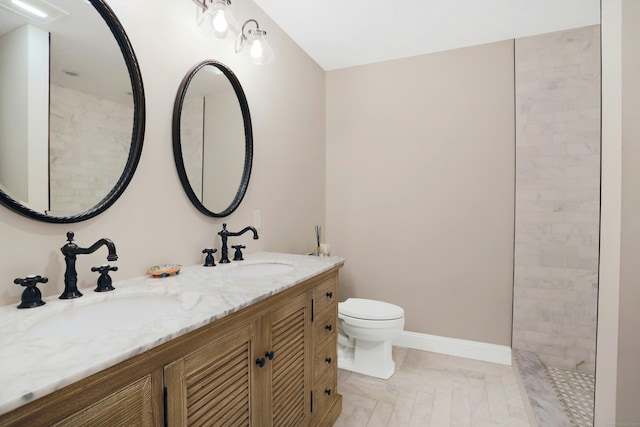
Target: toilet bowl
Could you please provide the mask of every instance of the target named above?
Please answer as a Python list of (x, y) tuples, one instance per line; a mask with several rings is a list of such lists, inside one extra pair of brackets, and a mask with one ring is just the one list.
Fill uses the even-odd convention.
[(338, 304), (338, 367), (347, 370), (387, 380), (395, 372), (395, 364), (392, 358), (392, 340), (402, 332), (404, 325), (404, 310), (396, 305), (374, 300), (355, 298), (350, 298)]

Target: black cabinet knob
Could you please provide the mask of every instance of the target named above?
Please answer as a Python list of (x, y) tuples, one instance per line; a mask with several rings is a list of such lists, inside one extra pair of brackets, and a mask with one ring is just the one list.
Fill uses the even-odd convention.
[(257, 360), (256, 358), (256, 363), (260, 368), (264, 367), (266, 361), (265, 358), (258, 358)]
[(268, 351), (265, 353), (265, 357), (269, 359), (269, 360), (273, 360), (274, 356), (274, 352), (272, 351)]
[(328, 331), (332, 331), (333, 328), (331, 324), (329, 324), (325, 326), (325, 329)]
[(326, 393), (329, 397), (331, 395), (332, 391), (332, 390), (328, 388), (326, 389), (325, 390), (325, 395)]
[(327, 298), (331, 299), (333, 296), (333, 292), (330, 291), (326, 293)]
[(326, 359), (325, 357), (325, 361), (327, 364), (331, 364), (332, 363), (332, 359), (331, 357), (327, 357)]

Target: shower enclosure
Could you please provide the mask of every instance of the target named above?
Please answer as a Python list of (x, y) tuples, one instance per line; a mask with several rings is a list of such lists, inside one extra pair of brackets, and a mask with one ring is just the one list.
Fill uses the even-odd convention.
[[(517, 359), (533, 371), (531, 364), (538, 359), (545, 375), (573, 426), (593, 426), (593, 410), (598, 282), (600, 193), (600, 114), (601, 108), (600, 51), (600, 25), (522, 38), (515, 41), (516, 187), (513, 336), (512, 343)], [(553, 425), (563, 425), (559, 420)]]

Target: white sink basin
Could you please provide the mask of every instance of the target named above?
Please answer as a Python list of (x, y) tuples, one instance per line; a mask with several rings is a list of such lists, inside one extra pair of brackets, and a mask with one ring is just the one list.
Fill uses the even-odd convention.
[(87, 303), (80, 301), (75, 305), (68, 307), (61, 311), (49, 313), (34, 321), (24, 335), (30, 337), (66, 337), (70, 336), (79, 337), (115, 331), (134, 330), (151, 323), (155, 323), (165, 319), (169, 319), (177, 314), (188, 310), (188, 306), (183, 299), (177, 296), (157, 294), (145, 295), (125, 295), (104, 299), (95, 299)]
[(257, 277), (277, 275), (283, 274), (289, 272), (294, 268), (293, 265), (284, 262), (270, 261), (266, 261), (262, 262), (250, 262), (241, 264), (229, 271), (229, 275), (240, 277)]

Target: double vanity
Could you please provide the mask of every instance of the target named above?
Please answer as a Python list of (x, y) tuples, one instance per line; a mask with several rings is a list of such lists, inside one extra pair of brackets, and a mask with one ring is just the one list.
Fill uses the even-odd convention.
[(247, 255), (246, 260), (209, 268), (198, 266), (184, 268), (179, 274), (163, 278), (147, 276), (114, 283), (115, 291), (97, 294), (87, 289), (81, 299), (61, 300), (56, 297), (45, 298), (45, 306), (19, 311), (15, 305), (0, 307), (0, 384), (0, 425), (150, 425), (257, 425), (261, 426), (306, 425), (332, 425), (341, 412), (341, 396), (336, 392), (337, 372), (337, 294), (338, 272), (345, 260), (338, 257), (320, 257), (265, 252)]

